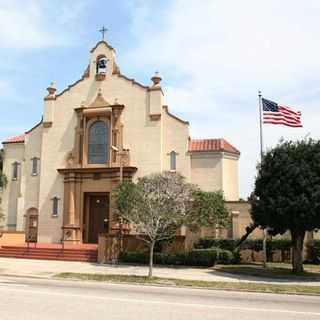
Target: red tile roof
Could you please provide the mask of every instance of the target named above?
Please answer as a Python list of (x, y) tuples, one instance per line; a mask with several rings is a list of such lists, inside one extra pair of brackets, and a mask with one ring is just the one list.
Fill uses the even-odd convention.
[(25, 137), (35, 129), (41, 125), (42, 124), (42, 120), (33, 127), (31, 129), (27, 131), (23, 134), (18, 135), (13, 137), (11, 137), (2, 142), (3, 144), (14, 143), (21, 143), (25, 142)]
[(224, 139), (191, 139), (189, 143), (189, 152), (227, 152), (239, 155), (240, 153), (241, 152)]
[(25, 140), (25, 134), (23, 134), (9, 138), (2, 142), (5, 144), (10, 143), (23, 143)]

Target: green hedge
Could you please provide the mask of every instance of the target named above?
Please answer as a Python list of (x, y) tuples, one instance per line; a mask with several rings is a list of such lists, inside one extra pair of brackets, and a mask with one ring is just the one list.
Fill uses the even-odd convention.
[[(228, 239), (220, 239), (202, 238), (195, 244), (195, 248), (200, 249), (200, 248), (204, 249), (213, 248), (219, 248), (231, 251), (235, 251), (238, 240)], [(275, 239), (267, 241), (267, 247), (269, 251), (278, 250), (290, 250), (291, 244), (291, 240), (287, 239)], [(245, 240), (241, 245), (239, 249), (250, 249), (256, 251), (261, 251), (263, 248), (263, 240)]]
[[(172, 254), (158, 253), (154, 253), (154, 263), (162, 265), (175, 265), (198, 266), (202, 266), (209, 267), (215, 265), (216, 263), (223, 264), (229, 264), (237, 262), (238, 257), (236, 256), (230, 251), (217, 248), (213, 248), (211, 249), (195, 249), (187, 253)], [(122, 262), (130, 263), (147, 264), (149, 260), (149, 256), (148, 252), (126, 252), (121, 255), (120, 260)]]
[(310, 261), (308, 262), (317, 263), (315, 264), (320, 264), (320, 240), (313, 240), (308, 246)]
[(201, 238), (195, 245), (194, 247), (198, 249), (204, 249), (216, 247), (214, 248), (220, 248), (226, 250), (233, 251), (235, 248), (237, 241), (238, 240), (228, 239), (219, 239), (205, 238)]
[(132, 263), (143, 264), (147, 264), (149, 260), (148, 254), (143, 252), (125, 252), (121, 254), (120, 259), (121, 262)]
[(195, 249), (185, 254), (185, 265), (194, 266), (204, 266), (209, 267), (215, 265), (217, 258), (217, 250), (213, 249)]

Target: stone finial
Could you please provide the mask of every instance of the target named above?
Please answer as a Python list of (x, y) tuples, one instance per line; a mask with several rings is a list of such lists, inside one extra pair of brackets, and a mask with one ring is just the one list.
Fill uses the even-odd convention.
[(47, 90), (49, 94), (50, 95), (54, 95), (56, 91), (55, 83), (53, 82), (51, 82), (48, 88), (47, 89)]
[(154, 75), (151, 79), (153, 83), (153, 86), (160, 86), (160, 83), (162, 79), (160, 76), (158, 71), (156, 71)]
[(48, 93), (48, 94), (45, 98), (45, 100), (54, 100), (55, 98), (55, 93), (57, 89), (56, 89), (54, 81), (53, 83), (52, 81), (47, 89)]
[(118, 99), (116, 97), (114, 100), (114, 105), (119, 105)]

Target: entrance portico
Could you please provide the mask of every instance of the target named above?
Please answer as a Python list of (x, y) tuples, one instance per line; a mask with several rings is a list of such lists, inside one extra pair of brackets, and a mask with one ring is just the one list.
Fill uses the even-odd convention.
[[(119, 184), (120, 178), (120, 167), (105, 168), (73, 168), (59, 169), (58, 171), (64, 175), (64, 202), (63, 206), (64, 210), (63, 214), (62, 239), (63, 243), (70, 243), (74, 244), (85, 243), (97, 243), (99, 233), (103, 232), (110, 233), (112, 228), (112, 208), (110, 196), (113, 189)], [(127, 180), (131, 180), (137, 169), (136, 167), (123, 167), (123, 179)]]

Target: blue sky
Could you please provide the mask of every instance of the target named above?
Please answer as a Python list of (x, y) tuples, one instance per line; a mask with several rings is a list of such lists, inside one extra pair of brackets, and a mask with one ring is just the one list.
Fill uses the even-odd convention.
[(136, 0), (123, 1), (101, 0), (25, 0), (22, 7), (20, 0), (0, 0), (0, 139), (24, 132), (40, 120), (42, 112), (42, 100), (51, 81), (55, 81), (59, 91), (79, 78), (87, 64), (90, 50), (101, 37), (98, 31), (103, 24), (108, 28), (107, 41), (116, 49), (118, 62), (122, 73), (148, 85), (155, 70), (159, 70), (163, 80), (163, 86), (170, 111), (191, 122), (191, 136), (196, 137), (224, 137), (241, 150), (240, 171), (240, 193), (245, 198), (252, 189), (256, 164), (259, 157), (259, 143), (257, 93), (260, 88), (265, 97), (297, 108), (302, 112), (304, 129), (293, 129), (284, 127), (264, 126), (265, 148), (273, 147), (282, 136), (286, 139), (301, 139), (307, 135), (319, 139), (320, 110), (319, 106), (320, 96), (320, 21), (320, 2), (316, 0), (301, 1), (297, 0), (201, 0), (142, 1)]

